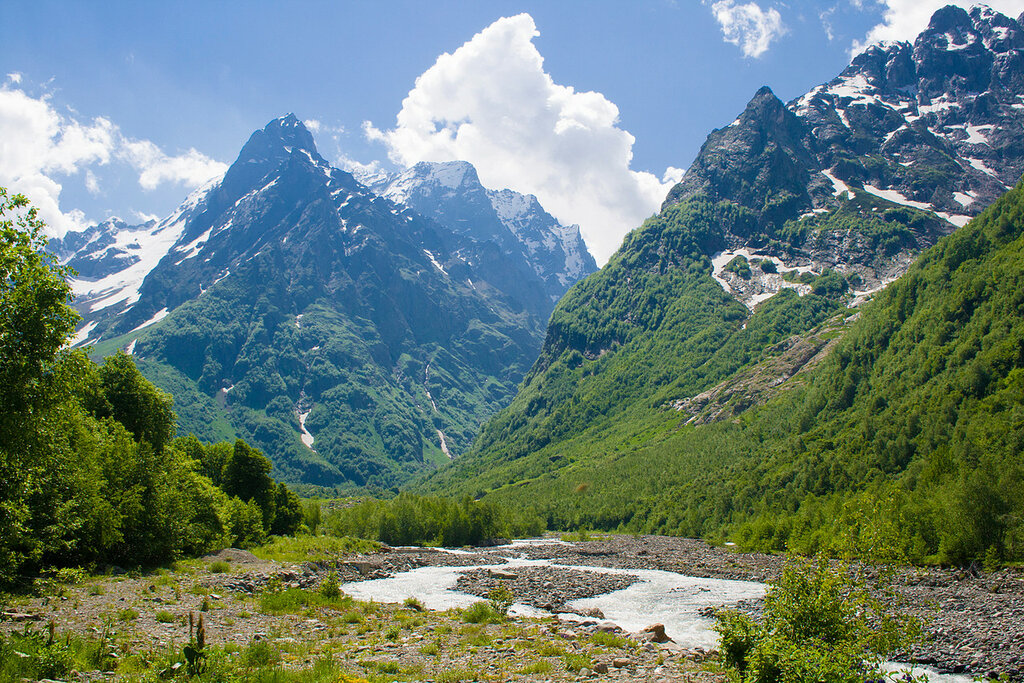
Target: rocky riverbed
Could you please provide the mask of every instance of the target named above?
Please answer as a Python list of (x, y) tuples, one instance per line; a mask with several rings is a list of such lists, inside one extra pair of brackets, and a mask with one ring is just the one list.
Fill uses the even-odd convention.
[[(738, 552), (693, 540), (661, 537), (606, 536), (573, 543), (555, 539), (455, 550), (384, 547), (380, 552), (291, 562), (262, 561), (248, 552), (232, 550), (148, 575), (117, 574), (6, 601), (0, 616), (0, 633), (43, 628), (51, 619), (59, 630), (107, 638), (113, 632), (125, 653), (175, 648), (187, 639), (187, 614), (205, 610), (209, 641), (237, 648), (263, 641), (281, 649), (283, 662), (290, 666), (310, 665), (326, 652), (347, 666), (398, 668), (408, 680), (463, 680), (431, 672), (464, 671), (468, 680), (498, 676), (498, 680), (572, 680), (594, 676), (628, 680), (723, 680), (720, 674), (704, 670), (707, 652), (656, 641), (657, 633), (627, 633), (602, 619), (604, 613), (574, 605), (574, 601), (608, 595), (635, 585), (650, 569), (706, 578), (766, 582), (780, 575), (785, 561), (781, 556)], [(945, 671), (980, 676), (1004, 674), (1011, 680), (1024, 680), (1024, 572), (1018, 569), (995, 572), (910, 568), (897, 575), (896, 586), (909, 611), (928, 620), (928, 640), (901, 658)], [(316, 592), (330, 579), (344, 584), (391, 577), (422, 567), (463, 568), (452, 589), (485, 599), (498, 585), (509, 589), (515, 601), (564, 620), (519, 620), (499, 627), (461, 624), (457, 613), (419, 611), (415, 604), (348, 608), (345, 613), (308, 606), (278, 614), (267, 608), (266, 595), (294, 589)], [(756, 599), (740, 606), (756, 613), (760, 607)], [(78, 678), (96, 678), (96, 674), (78, 674)]]
[[(1012, 680), (1024, 680), (1024, 570), (1006, 569), (989, 573), (976, 569), (908, 568), (898, 573), (894, 580), (898, 594), (905, 599), (904, 609), (926, 621), (927, 640), (904, 655), (903, 660), (926, 665), (943, 672), (983, 676), (1005, 674)], [(497, 564), (512, 558), (548, 561), (565, 566), (668, 571), (698, 577), (767, 582), (780, 575), (784, 564), (783, 556), (754, 553), (740, 553), (692, 539), (646, 536), (607, 536), (581, 542), (568, 542), (557, 539), (488, 548), (478, 548), (455, 554), (431, 549), (395, 549), (377, 556), (367, 576), (378, 577), (421, 566), (465, 566)], [(511, 590), (516, 601), (553, 612), (574, 611), (565, 605), (573, 600), (625, 588), (637, 579), (624, 575), (599, 574), (582, 570), (575, 572), (558, 567), (530, 567), (510, 571), (511, 579), (496, 579), (494, 570), (474, 570), (461, 575), (456, 588), (461, 591), (484, 598), (501, 581)], [(744, 605), (749, 611), (758, 612), (758, 603)]]

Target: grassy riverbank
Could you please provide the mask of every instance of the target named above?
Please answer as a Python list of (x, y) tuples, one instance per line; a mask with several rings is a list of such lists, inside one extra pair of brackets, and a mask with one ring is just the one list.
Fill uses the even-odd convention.
[[(605, 670), (618, 680), (726, 680), (698, 653), (669, 649), (615, 632), (555, 620), (504, 617), (485, 602), (464, 610), (428, 611), (413, 598), (400, 605), (358, 601), (338, 591), (334, 573), (267, 557), (295, 557), (296, 549), (276, 545), (252, 554), (234, 551), (174, 565), (151, 573), (89, 576), (64, 571), (58, 579), (37, 582), (36, 595), (5, 596), (0, 631), (0, 682), (41, 679), (79, 680), (324, 681), (508, 681), (572, 680)], [(343, 564), (349, 549), (338, 548), (339, 553), (322, 549), (317, 562)]]

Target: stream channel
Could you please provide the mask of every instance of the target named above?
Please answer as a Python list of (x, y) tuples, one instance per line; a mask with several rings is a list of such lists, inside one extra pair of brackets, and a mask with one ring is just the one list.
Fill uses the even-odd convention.
[[(559, 564), (547, 559), (528, 559), (524, 556), (504, 557), (500, 562), (462, 566), (428, 566), (397, 573), (391, 577), (344, 584), (341, 590), (357, 599), (399, 604), (409, 597), (416, 597), (427, 609), (438, 610), (468, 607), (481, 599), (455, 589), (460, 574), (474, 570), (496, 570), (513, 573), (517, 568), (541, 567), (633, 576), (640, 580), (626, 588), (569, 602), (567, 608), (575, 610), (599, 609), (605, 618), (601, 621), (614, 624), (629, 632), (637, 632), (653, 623), (662, 623), (668, 636), (683, 648), (712, 650), (717, 647), (717, 635), (712, 628), (715, 620), (701, 615), (702, 608), (734, 605), (743, 601), (759, 600), (764, 597), (767, 586), (758, 582), (694, 577), (668, 571)], [(968, 676), (939, 673), (927, 668), (887, 662), (884, 667), (892, 671), (911, 671), (916, 677), (926, 673), (931, 683), (970, 683), (973, 679)], [(551, 613), (517, 602), (510, 610), (510, 614), (525, 617), (549, 617)], [(558, 613), (560, 619), (571, 621), (595, 620), (578, 614)], [(531, 539), (518, 541), (500, 549), (513, 550), (518, 546), (537, 543)], [(464, 550), (438, 548), (442, 553), (471, 554)]]

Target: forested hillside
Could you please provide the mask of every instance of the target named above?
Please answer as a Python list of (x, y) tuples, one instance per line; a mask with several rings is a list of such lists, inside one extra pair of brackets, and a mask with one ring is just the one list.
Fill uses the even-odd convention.
[(572, 288), (553, 313), (542, 354), (511, 405), (487, 425), (472, 452), (432, 478), (427, 487), (476, 493), (533, 479), (548, 480), (558, 468), (573, 469), (574, 463), (610, 457), (618, 448), (672, 426), (661, 406), (672, 400), (692, 396), (765, 357), (782, 352), (775, 345), (832, 317), (843, 309), (837, 298), (849, 289), (845, 279), (834, 273), (808, 278), (810, 293), (802, 297), (787, 289), (764, 304), (753, 315), (713, 280), (709, 254), (719, 249), (728, 227), (749, 218), (750, 213), (727, 202), (714, 204), (700, 197), (669, 207), (626, 238), (624, 246), (603, 269)]
[[(519, 450), (488, 445), (465, 463), (469, 483), (431, 482), (438, 488), (488, 491), (495, 500), (539, 505), (553, 526), (580, 525), (733, 539), (748, 547), (780, 549), (789, 545), (808, 552), (857, 537), (861, 548), (883, 539), (917, 560), (954, 562), (1024, 558), (1024, 334), (1024, 192), (1019, 185), (976, 219), (925, 253), (906, 275), (862, 307), (859, 317), (820, 365), (780, 384), (772, 400), (733, 419), (700, 426), (685, 426), (686, 417), (665, 406), (665, 400), (679, 392), (696, 394), (703, 386), (672, 374), (653, 397), (624, 407), (625, 390), (608, 398), (624, 414), (611, 426), (598, 423), (575, 438), (545, 446), (544, 412), (524, 410), (521, 400), (539, 405), (543, 383), (557, 387), (557, 378), (571, 372), (568, 351), (531, 376), (524, 392), (503, 419), (533, 440), (514, 441)], [(661, 367), (680, 372), (666, 348), (650, 344), (651, 353), (603, 361), (635, 368), (629, 377), (656, 384)], [(700, 368), (702, 377), (715, 378), (722, 354), (693, 355), (699, 345), (690, 342), (687, 367)], [(584, 350), (616, 342), (620, 327), (590, 324), (605, 337), (573, 336)], [(575, 380), (585, 392), (595, 363), (580, 355)], [(724, 350), (746, 338), (735, 327), (707, 346)], [(752, 315), (743, 333), (767, 323), (774, 304)], [(836, 310), (822, 308), (820, 316), (797, 319), (810, 324)], [(497, 436), (504, 423), (496, 421), (484, 434)], [(540, 464), (565, 464), (548, 474)], [(572, 292), (579, 296), (593, 277)], [(690, 261), (699, 273), (701, 260)]]

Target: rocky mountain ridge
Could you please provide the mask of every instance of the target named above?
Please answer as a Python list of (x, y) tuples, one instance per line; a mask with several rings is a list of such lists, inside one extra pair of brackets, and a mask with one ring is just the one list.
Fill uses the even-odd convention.
[(543, 281), (546, 292), (554, 303), (576, 282), (597, 269), (593, 258), (588, 251), (577, 226), (564, 226), (544, 210), (535, 196), (522, 194), (509, 190), (489, 190), (481, 184), (475, 168), (466, 161), (421, 162), (400, 173), (376, 177), (367, 185), (375, 192), (430, 217), (460, 233), (484, 241), (495, 241), (515, 260), (524, 273), (532, 272)]
[(376, 194), (319, 156), (311, 134), (294, 115), (285, 116), (254, 132), (223, 178), (196, 192), (169, 218), (135, 227), (114, 220), (53, 245), (66, 262), (79, 268), (76, 303), (84, 318), (77, 340), (103, 353), (125, 348), (153, 382), (179, 397), (180, 430), (209, 438), (243, 437), (263, 449), (278, 468), (278, 478), (321, 485), (395, 485), (409, 475), (463, 452), (484, 420), (507, 400), (540, 347), (542, 329), (553, 304), (547, 283), (498, 243), (456, 231)]
[[(784, 105), (766, 86), (757, 92), (741, 115), (728, 126), (712, 132), (680, 183), (669, 192), (665, 207), (698, 196), (730, 202), (750, 211), (749, 219), (726, 233), (722, 251), (746, 248), (790, 266), (808, 267), (819, 273), (828, 268), (856, 275), (853, 290), (871, 292), (903, 273), (916, 254), (967, 221), (1018, 181), (1024, 169), (1024, 33), (1020, 22), (980, 5), (967, 11), (951, 5), (936, 12), (926, 30), (914, 41), (873, 45), (857, 56), (839, 76)], [(876, 223), (869, 231), (844, 219)], [(728, 290), (749, 302), (751, 297), (740, 290)]]

